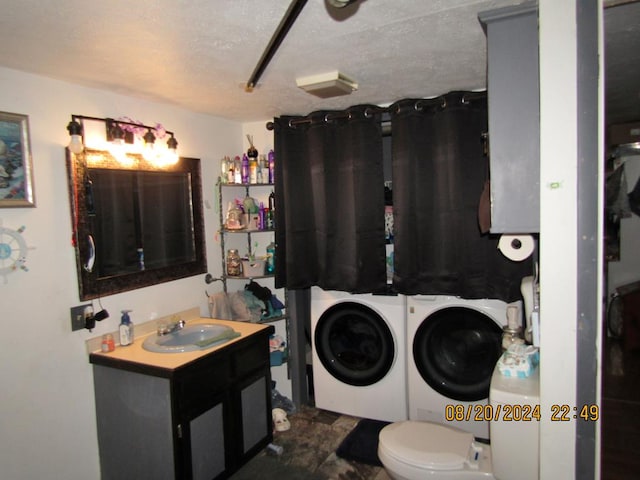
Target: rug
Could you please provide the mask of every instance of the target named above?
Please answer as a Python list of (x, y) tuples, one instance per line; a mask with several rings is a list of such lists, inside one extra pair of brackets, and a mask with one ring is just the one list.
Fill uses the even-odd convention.
[(378, 444), (378, 436), (380, 432), (389, 422), (367, 419), (362, 419), (344, 439), (336, 451), (336, 455), (347, 460), (351, 460), (369, 465), (382, 466), (377, 454)]

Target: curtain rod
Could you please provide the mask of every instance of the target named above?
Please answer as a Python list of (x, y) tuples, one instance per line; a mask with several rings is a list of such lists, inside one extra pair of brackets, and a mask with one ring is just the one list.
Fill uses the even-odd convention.
[(308, 0), (293, 0), (288, 9), (269, 42), (245, 87), (245, 91), (252, 92), (258, 81), (264, 71), (297, 18)]
[[(426, 99), (422, 99), (416, 100), (413, 107), (416, 111), (420, 111), (428, 107), (438, 105), (444, 110), (447, 106), (447, 98), (448, 94), (442, 96)], [(364, 109), (364, 115), (368, 118), (375, 113), (385, 113), (400, 112), (400, 100), (387, 107), (372, 107)], [(338, 119), (352, 119), (352, 114), (348, 109), (341, 112), (329, 112), (325, 114), (324, 121), (327, 122)], [(481, 92), (466, 92), (462, 95), (461, 104), (468, 104), (477, 99), (486, 98), (487, 92), (483, 91)], [(289, 126), (294, 127), (297, 125), (312, 123), (311, 115), (289, 120)], [(269, 121), (266, 124), (266, 130), (273, 130), (275, 126), (273, 121)]]

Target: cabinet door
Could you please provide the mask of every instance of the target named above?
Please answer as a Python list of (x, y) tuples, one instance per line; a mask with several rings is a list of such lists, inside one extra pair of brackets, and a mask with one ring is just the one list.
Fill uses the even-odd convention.
[(175, 478), (173, 431), (169, 381), (165, 379), (98, 365), (93, 365), (96, 406), (96, 413), (100, 456), (101, 476), (102, 480), (134, 480), (148, 478), (156, 480), (171, 480)]
[(211, 480), (221, 474), (226, 469), (225, 454), (225, 447), (224, 424), (223, 416), (224, 410), (223, 403), (219, 403), (195, 418), (192, 419), (189, 423), (192, 477), (193, 480)]
[(240, 390), (243, 442), (243, 454), (249, 453), (254, 447), (258, 446), (262, 447), (270, 435), (271, 427), (267, 385), (268, 379), (266, 376), (261, 376), (244, 387)]
[(536, 4), (526, 4), (518, 6), (502, 8), (481, 13), (479, 17), (487, 33), (490, 169), (491, 183), (491, 233), (522, 233), (539, 231), (540, 202), (539, 197), (540, 170), (539, 149), (540, 136), (539, 113), (538, 34), (537, 9)]

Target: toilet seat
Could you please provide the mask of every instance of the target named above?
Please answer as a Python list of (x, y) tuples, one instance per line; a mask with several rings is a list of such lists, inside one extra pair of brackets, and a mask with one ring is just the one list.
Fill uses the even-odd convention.
[(477, 467), (479, 457), (478, 452), (482, 451), (481, 447), (477, 447), (473, 442), (474, 438), (472, 434), (441, 425), (427, 422), (406, 421), (391, 424), (383, 428), (379, 436), (379, 447), (388, 455), (405, 464), (422, 469), (439, 470), (457, 470), (464, 469), (465, 465), (472, 468)]

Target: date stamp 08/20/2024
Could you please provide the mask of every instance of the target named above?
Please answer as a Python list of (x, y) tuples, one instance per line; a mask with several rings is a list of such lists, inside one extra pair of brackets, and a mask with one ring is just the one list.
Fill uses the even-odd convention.
[(571, 406), (567, 404), (552, 404), (546, 418), (539, 405), (516, 404), (479, 405), (475, 404), (447, 404), (445, 408), (445, 421), (500, 421), (527, 422), (543, 420), (547, 418), (551, 421), (567, 422), (575, 420), (590, 421), (598, 421), (600, 417), (600, 407), (596, 404), (584, 405), (579, 407)]

